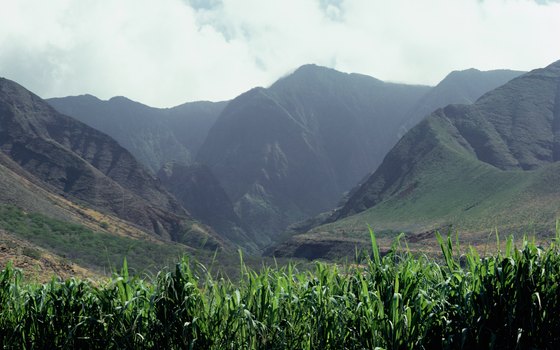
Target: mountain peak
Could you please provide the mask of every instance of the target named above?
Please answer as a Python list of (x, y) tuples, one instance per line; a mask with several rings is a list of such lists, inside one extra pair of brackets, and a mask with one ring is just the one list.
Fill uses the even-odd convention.
[(475, 79), (480, 80), (491, 80), (503, 78), (508, 80), (515, 76), (520, 75), (526, 72), (504, 69), (499, 69), (483, 71), (475, 68), (470, 68), (463, 70), (455, 70), (448, 74), (438, 85), (444, 84), (450, 81), (454, 81), (459, 79), (466, 80), (471, 80)]
[(356, 73), (348, 73), (342, 72), (336, 69), (328, 67), (315, 64), (305, 64), (296, 69), (293, 73), (286, 76), (287, 77), (301, 77), (306, 78), (314, 76), (317, 77), (351, 77), (360, 77), (378, 81), (381, 81), (373, 77), (367, 75)]
[(111, 97), (107, 102), (112, 103), (122, 104), (139, 103), (139, 102), (134, 101), (124, 96), (113, 96), (115, 97)]
[(84, 94), (76, 96), (77, 97), (78, 97), (91, 100), (99, 101), (101, 100), (97, 97), (91, 94)]
[(474, 74), (481, 73), (481, 71), (475, 68), (467, 68), (469, 69), (459, 70), (454, 70), (449, 73), (444, 80), (447, 78), (457, 76), (470, 75)]
[(315, 64), (304, 64), (295, 70), (293, 74), (315, 72), (329, 72), (327, 71), (341, 73), (335, 70), (335, 69)]
[(124, 96), (118, 95), (120, 96), (114, 96), (109, 99), (109, 101), (131, 101), (130, 99)]
[(315, 80), (319, 78), (328, 77), (342, 76), (347, 74), (338, 71), (332, 68), (321, 66), (314, 64), (305, 64), (296, 69), (292, 72), (279, 79), (273, 86), (286, 81), (290, 82), (295, 81)]
[[(288, 89), (306, 89), (314, 90), (323, 88), (327, 86), (333, 89), (337, 86), (340, 87), (341, 84), (349, 86), (364, 85), (372, 84), (376, 85), (385, 83), (371, 76), (361, 74), (341, 72), (335, 69), (314, 64), (306, 64), (301, 66), (291, 73), (276, 81), (269, 89), (277, 91)], [(368, 88), (363, 86), (363, 90)]]

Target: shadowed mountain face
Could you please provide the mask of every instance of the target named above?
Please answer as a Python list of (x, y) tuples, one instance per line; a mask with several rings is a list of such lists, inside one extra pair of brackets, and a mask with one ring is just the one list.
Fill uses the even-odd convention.
[(259, 243), (254, 236), (248, 233), (248, 229), (244, 227), (234, 210), (231, 202), (225, 191), (206, 165), (194, 164), (188, 166), (175, 163), (168, 163), (158, 173), (158, 177), (166, 189), (173, 194), (190, 213), (200, 221), (209, 225), (222, 235), (231, 241), (251, 250), (256, 249)]
[(334, 207), (341, 195), (359, 181), (363, 176), (377, 167), (385, 154), (396, 141), (398, 132), (410, 108), (428, 91), (428, 87), (385, 83), (367, 76), (341, 73), (330, 69), (310, 65), (301, 67), (295, 73), (280, 80), (267, 89), (256, 88), (231, 101), (210, 131), (198, 155), (198, 161), (208, 165), (219, 180), (234, 203), (235, 209), (243, 221), (264, 235), (272, 236), (282, 230), (290, 223)]
[(85, 204), (103, 212), (110, 213), (135, 224), (147, 231), (157, 235), (179, 241), (188, 241), (192, 225), (190, 216), (177, 201), (164, 190), (156, 179), (149, 174), (144, 167), (135, 160), (131, 154), (110, 137), (75, 120), (57, 112), (45, 102), (19, 85), (6, 79), (0, 79), (0, 150), (8, 157), (2, 165), (11, 166), (12, 170), (54, 193), (63, 195), (72, 201)]
[(194, 102), (167, 109), (152, 108), (137, 102), (132, 101), (123, 97), (115, 97), (107, 101), (102, 101), (90, 95), (55, 98), (46, 101), (62, 113), (73, 117), (100, 131), (107, 133), (132, 153), (135, 157), (155, 174), (165, 163), (174, 161), (187, 164), (192, 162), (209, 129), (225, 106), (227, 102)]
[[(451, 105), (438, 110), (405, 135), (399, 143), (391, 150), (379, 168), (329, 220), (336, 221), (364, 211), (364, 216), (377, 217), (381, 223), (390, 207), (400, 206), (417, 215), (418, 223), (428, 215), (419, 207), (424, 204), (433, 212), (439, 213), (439, 219), (435, 216), (432, 222), (448, 220), (455, 216), (459, 222), (481, 220), (484, 215), (492, 215), (497, 221), (501, 215), (514, 224), (530, 215), (539, 216), (542, 224), (550, 223), (559, 212), (560, 184), (557, 173), (560, 157), (560, 61), (542, 69), (538, 69), (519, 77), (483, 96), (474, 105)], [(524, 213), (517, 216), (513, 213)]]

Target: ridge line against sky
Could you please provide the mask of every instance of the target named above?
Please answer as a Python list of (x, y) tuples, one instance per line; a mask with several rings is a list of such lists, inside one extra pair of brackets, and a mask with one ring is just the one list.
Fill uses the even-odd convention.
[(474, 67), (481, 70), (502, 69), (529, 70), (545, 66), (560, 58), (558, 35), (560, 31), (560, 1), (552, 0), (291, 0), (51, 0), (0, 0), (0, 75), (18, 82), (45, 98), (89, 93), (106, 100), (119, 94), (155, 107), (170, 107), (189, 101), (230, 99), (255, 86), (266, 86), (303, 64), (313, 63), (343, 71), (366, 74), (382, 80), (415, 84), (435, 85), (451, 71)]

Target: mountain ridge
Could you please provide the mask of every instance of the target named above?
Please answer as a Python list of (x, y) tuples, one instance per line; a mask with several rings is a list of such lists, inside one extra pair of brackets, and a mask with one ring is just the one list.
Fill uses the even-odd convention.
[[(143, 145), (126, 144), (128, 150), (145, 150), (144, 162), (155, 174), (168, 161), (186, 165), (194, 163), (193, 153), (198, 149), (186, 147), (185, 141), (198, 135), (200, 148), (195, 160), (207, 164), (233, 203), (235, 214), (251, 231), (264, 232), (263, 245), (271, 241), (289, 225), (336, 207), (343, 196), (354, 194), (358, 184), (380, 165), (386, 154), (405, 131), (425, 116), (422, 110), (447, 101), (477, 100), (488, 88), (498, 85), (521, 73), (507, 70), (499, 70), (483, 72), (475, 69), (451, 72), (435, 88), (386, 82), (361, 74), (339, 72), (333, 69), (310, 64), (302, 66), (278, 80), (267, 88), (257, 87), (222, 105), (223, 109), (215, 117), (217, 121), (208, 127), (208, 137), (202, 142), (204, 132), (192, 133), (182, 138), (177, 137), (178, 125), (164, 126), (160, 134), (155, 127), (143, 127), (150, 132), (148, 136), (132, 128), (126, 132), (135, 136)], [(193, 109), (198, 104), (190, 103), (164, 110), (156, 109), (136, 103), (143, 108), (159, 112), (143, 119), (166, 119), (166, 115), (183, 107)], [(87, 95), (83, 99), (103, 104), (136, 105), (134, 101), (116, 96), (105, 102)], [(122, 118), (114, 111), (107, 115), (135, 122), (134, 113)], [(442, 95), (447, 86), (455, 87), (452, 94)], [(104, 129), (117, 130), (119, 126), (108, 123)], [(172, 192), (179, 197), (181, 193), (174, 185)], [(175, 144), (164, 149), (156, 144)], [(55, 105), (61, 100), (53, 99), (48, 102)], [(67, 108), (71, 99), (66, 97)], [(143, 123), (138, 120), (133, 127)], [(91, 118), (101, 115), (94, 113)], [(101, 120), (111, 120), (105, 116)]]
[[(503, 170), (511, 170), (517, 168), (525, 170), (535, 169), (543, 158), (549, 162), (555, 161), (550, 151), (557, 148), (558, 139), (545, 155), (540, 144), (547, 144), (546, 140), (538, 140), (539, 133), (530, 133), (521, 137), (506, 133), (511, 124), (515, 128), (515, 120), (508, 124), (503, 120), (513, 113), (512, 108), (518, 112), (521, 107), (527, 80), (540, 79), (544, 78), (542, 72), (550, 73), (551, 67), (559, 77), (560, 75), (560, 61), (543, 69), (538, 69), (514, 79), (506, 85), (498, 88), (482, 96), (474, 106), (462, 105), (450, 105), (433, 113), (432, 118), (451, 123), (455, 126), (454, 135), (459, 145), (467, 152), (484, 162)], [(548, 103), (553, 100), (552, 95), (557, 94), (554, 86), (549, 84), (548, 88), (542, 86), (540, 95), (531, 95), (532, 100), (539, 96), (548, 95), (548, 101), (530, 101), (531, 107), (544, 107), (532, 117), (530, 127), (526, 123), (518, 127), (528, 132), (534, 127), (535, 116), (546, 116), (546, 109), (550, 110), (554, 108)], [(519, 150), (519, 142), (526, 148), (534, 149), (534, 154), (527, 154)], [(493, 110), (489, 114), (489, 119), (480, 118), (481, 109)], [(387, 164), (396, 164), (400, 162), (390, 154), (386, 159)], [(501, 97), (505, 93), (516, 93), (516, 98)], [(425, 125), (421, 125), (415, 133), (419, 133), (428, 126), (426, 121)], [(498, 103), (503, 107), (495, 112), (496, 107), (490, 105)], [(403, 147), (407, 146), (408, 139), (398, 143)], [(463, 116), (470, 112), (471, 119), (464, 120)], [(371, 207), (378, 201), (371, 201), (365, 207)], [(509, 103), (513, 98), (516, 102), (513, 108)], [(400, 157), (407, 153), (406, 149), (400, 152)], [(436, 134), (432, 134), (432, 140), (437, 140)], [(515, 154), (519, 156), (521, 160), (515, 159)], [(560, 101), (555, 95), (556, 103)], [(534, 147), (532, 145), (533, 141), (537, 141)], [(434, 147), (433, 143), (426, 147)], [(502, 136), (509, 136), (503, 140)], [(372, 182), (373, 177), (367, 181)], [(411, 163), (412, 159), (405, 162)], [(408, 149), (410, 153), (412, 145)], [(388, 174), (393, 171), (387, 170)], [(420, 156), (424, 155), (421, 151)]]
[(170, 108), (154, 108), (122, 96), (116, 96), (104, 101), (92, 95), (80, 95), (48, 99), (47, 102), (61, 112), (81, 121), (94, 128), (104, 132), (115, 139), (130, 152), (154, 174), (167, 162), (177, 162), (188, 164), (192, 162), (208, 130), (227, 102), (211, 102), (201, 101), (186, 103)]
[(366, 241), (367, 235), (365, 224), (369, 224), (381, 232), (407, 231), (407, 237), (433, 240), (433, 231), (451, 226), (460, 232), (473, 243), (482, 241), (486, 231), (499, 230), (518, 234), (534, 232), (541, 238), (551, 234), (555, 221), (560, 215), (560, 178), (558, 174), (560, 163), (555, 156), (559, 140), (557, 130), (560, 119), (560, 60), (544, 68), (531, 71), (483, 95), (473, 105), (449, 105), (437, 110), (409, 131), (387, 155), (381, 165), (348, 200), (343, 207), (334, 212), (324, 223), (299, 236), (295, 236), (276, 250), (281, 253), (285, 248), (294, 252), (296, 241), (312, 240), (325, 243), (345, 236)]
[[(381, 132), (383, 120), (382, 115), (403, 114), (407, 105), (416, 101), (429, 88), (386, 83), (366, 76), (342, 73), (323, 67), (307, 65), (282, 78), (268, 88), (254, 88), (242, 94), (230, 102), (211, 129), (205, 142), (199, 152), (197, 160), (208, 165), (219, 180), (234, 203), (238, 215), (245, 221), (270, 237), (285, 228), (288, 224), (327, 209), (335, 204), (342, 193), (352, 186), (365, 174), (375, 168), (383, 153), (396, 139), (396, 133)], [(390, 119), (386, 122), (392, 125), (399, 122)], [(376, 138), (369, 133), (378, 129)]]
[[(129, 221), (146, 231), (164, 238), (180, 241), (187, 239), (190, 216), (180, 204), (163, 189), (157, 180), (148, 173), (143, 166), (138, 163), (131, 154), (108, 136), (78, 121), (57, 112), (44, 101), (15, 82), (0, 78), (0, 150), (24, 172), (31, 174), (37, 184), (73, 201), (85, 204), (98, 210), (105, 211)], [(208, 235), (208, 233), (193, 233), (195, 236), (199, 234)], [(220, 239), (213, 238), (216, 244)]]

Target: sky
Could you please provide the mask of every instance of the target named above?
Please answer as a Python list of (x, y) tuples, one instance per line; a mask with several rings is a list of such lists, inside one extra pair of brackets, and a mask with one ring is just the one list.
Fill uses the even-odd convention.
[(470, 68), (485, 70), (500, 68), (526, 70), (542, 67), (560, 59), (560, 0), (225, 0), (0, 0), (0, 76), (14, 80), (44, 98), (90, 93), (105, 100), (113, 96), (124, 96), (151, 106), (170, 107), (189, 101), (230, 99), (255, 86), (267, 86), (304, 64), (313, 63), (342, 71), (366, 74), (386, 81), (434, 85), (452, 71)]

